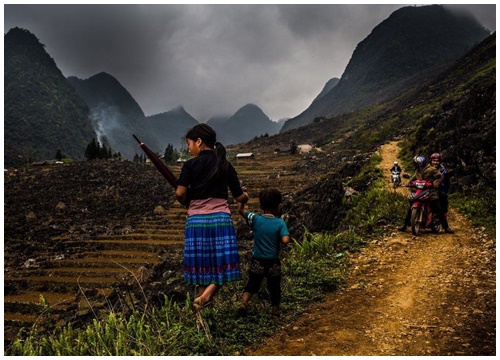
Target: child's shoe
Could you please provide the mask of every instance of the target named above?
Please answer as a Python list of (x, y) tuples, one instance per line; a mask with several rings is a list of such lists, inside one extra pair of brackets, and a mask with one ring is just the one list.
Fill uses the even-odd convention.
[(238, 311), (238, 315), (242, 317), (246, 317), (248, 312), (248, 305), (244, 303), (242, 303), (239, 308)]

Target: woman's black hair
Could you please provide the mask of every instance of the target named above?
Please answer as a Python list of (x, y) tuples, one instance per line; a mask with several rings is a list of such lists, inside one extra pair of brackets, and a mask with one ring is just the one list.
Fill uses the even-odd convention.
[(216, 141), (216, 133), (208, 124), (202, 123), (195, 126), (188, 131), (185, 137), (194, 141), (196, 141), (199, 137), (209, 148), (214, 149), (216, 157), (216, 164), (214, 168), (210, 172), (207, 177), (203, 182), (203, 184), (207, 184), (215, 178), (216, 178), (221, 174), (226, 174), (228, 166), (228, 162), (226, 158), (226, 149), (221, 143)]

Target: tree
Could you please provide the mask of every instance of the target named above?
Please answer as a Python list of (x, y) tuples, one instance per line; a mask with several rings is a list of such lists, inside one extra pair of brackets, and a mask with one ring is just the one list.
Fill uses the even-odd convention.
[(93, 138), (91, 143), (88, 144), (84, 154), (86, 159), (89, 160), (93, 160), (98, 158), (99, 154), (99, 150), (100, 146), (98, 142), (97, 142), (95, 138)]
[(172, 144), (168, 144), (165, 151), (164, 156), (164, 161), (167, 163), (172, 163), (176, 161), (179, 156), (179, 152), (175, 149), (174, 149)]
[(64, 157), (61, 151), (62, 150), (58, 148), (56, 153), (55, 158), (56, 160), (61, 161), (63, 158)]
[(101, 145), (94, 137), (92, 141), (92, 142), (88, 144), (86, 149), (85, 152), (85, 156), (88, 160), (103, 159), (109, 159), (113, 157), (112, 153), (112, 149), (105, 144)]

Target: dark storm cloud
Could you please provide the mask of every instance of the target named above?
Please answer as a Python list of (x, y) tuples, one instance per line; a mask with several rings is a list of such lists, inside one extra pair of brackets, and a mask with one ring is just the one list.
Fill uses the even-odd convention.
[[(181, 105), (198, 120), (205, 121), (213, 115), (233, 113), (247, 103), (254, 103), (273, 119), (296, 116), (306, 108), (330, 78), (341, 76), (357, 44), (370, 34), (372, 29), (398, 8), (406, 5), (250, 5), (4, 5), (4, 32), (16, 26), (28, 29), (40, 39), (65, 76), (89, 77), (103, 71), (115, 76), (137, 101), (147, 115), (163, 112)], [(483, 24), (495, 31), (495, 13), (490, 4), (484, 12), (483, 7), (470, 5)]]

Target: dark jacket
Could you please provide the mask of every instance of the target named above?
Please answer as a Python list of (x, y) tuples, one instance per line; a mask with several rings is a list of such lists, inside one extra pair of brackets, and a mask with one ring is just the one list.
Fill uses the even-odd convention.
[(228, 199), (228, 186), (234, 198), (241, 196), (243, 192), (236, 171), (232, 165), (228, 163), (227, 173), (219, 175), (207, 184), (205, 182), (210, 172), (216, 165), (216, 159), (214, 151), (210, 150), (204, 150), (196, 157), (191, 159), (184, 164), (177, 183), (189, 189), (189, 200), (215, 198)]
[(390, 169), (391, 173), (392, 171), (396, 171), (400, 173), (402, 172), (402, 170), (400, 166), (399, 165), (395, 165)]

